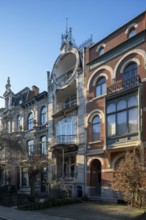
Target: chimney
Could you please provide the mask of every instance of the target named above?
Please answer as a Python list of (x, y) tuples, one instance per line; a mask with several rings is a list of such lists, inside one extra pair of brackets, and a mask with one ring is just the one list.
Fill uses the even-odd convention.
[(33, 85), (32, 88), (32, 92), (33, 92), (35, 96), (39, 94), (39, 88), (37, 86)]

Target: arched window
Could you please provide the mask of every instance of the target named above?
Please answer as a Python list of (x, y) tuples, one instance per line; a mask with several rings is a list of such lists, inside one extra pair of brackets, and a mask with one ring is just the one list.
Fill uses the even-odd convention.
[(30, 113), (28, 117), (28, 130), (29, 130), (33, 129), (34, 125), (34, 118), (33, 113)]
[(46, 124), (47, 120), (47, 116), (46, 118), (47, 114), (47, 109), (44, 105), (44, 107), (42, 107), (41, 112), (41, 125), (42, 125)]
[(128, 39), (136, 35), (136, 31), (135, 28), (133, 28), (129, 31), (128, 35)]
[(95, 116), (92, 121), (92, 140), (93, 142), (96, 141), (100, 140), (100, 117), (99, 116)]
[(106, 94), (106, 81), (105, 77), (103, 77), (99, 79), (96, 85), (96, 95), (97, 97), (102, 95), (105, 94)]
[(76, 139), (76, 117), (74, 116), (70, 116), (72, 117), (67, 117), (60, 120), (56, 125), (56, 136), (58, 140), (58, 141), (63, 142), (74, 143)]
[(133, 62), (131, 63), (125, 68), (124, 73), (124, 81), (125, 81), (132, 78), (136, 76), (138, 72), (137, 69), (137, 64)]
[(99, 52), (99, 56), (103, 55), (104, 53), (104, 47), (100, 47)]

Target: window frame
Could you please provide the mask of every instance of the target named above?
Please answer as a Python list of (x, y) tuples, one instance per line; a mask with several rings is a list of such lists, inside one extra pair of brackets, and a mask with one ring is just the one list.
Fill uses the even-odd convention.
[[(95, 115), (92, 120), (91, 125), (92, 123), (92, 140), (90, 141), (95, 142), (100, 141), (101, 124), (100, 117), (99, 115)], [(94, 136), (94, 131), (95, 127), (94, 129), (95, 125), (97, 130), (98, 129), (99, 131), (99, 135), (96, 139)], [(98, 121), (96, 122), (93, 121), (97, 118), (98, 118)]]
[[(127, 137), (133, 134), (134, 133), (138, 133), (139, 123), (139, 113), (138, 96), (138, 92), (131, 94), (125, 97), (125, 96), (108, 102), (107, 104), (106, 121), (107, 125), (106, 132), (107, 139), (110, 139), (119, 137), (123, 136), (127, 136)], [(127, 131), (123, 133), (121, 132), (118, 133), (118, 128), (117, 130), (118, 124), (118, 114), (123, 112), (126, 112), (126, 117), (127, 117), (126, 121), (126, 125)], [(130, 119), (129, 114), (130, 110), (132, 110), (135, 109), (137, 110), (137, 119), (136, 117), (137, 125), (136, 123), (137, 129), (134, 131), (130, 131)], [(115, 134), (111, 135), (109, 135), (110, 131), (108, 127), (108, 117), (110, 116), (115, 116)], [(118, 103), (122, 100), (126, 101), (126, 108), (124, 108), (117, 110), (117, 107)], [(128, 103), (132, 96), (137, 98), (137, 104), (130, 106), (128, 106)], [(108, 106), (112, 104), (115, 104), (116, 106), (116, 107), (115, 111), (112, 111), (108, 113)]]
[(45, 125), (47, 122), (47, 110), (46, 106), (44, 106), (41, 108), (40, 119), (41, 125)]
[(41, 143), (41, 155), (43, 156), (47, 155), (47, 137), (45, 135), (40, 138), (41, 140), (40, 139)]
[(28, 141), (27, 140), (28, 152), (28, 156), (31, 157), (34, 155), (34, 140), (32, 139)]
[[(96, 88), (95, 93), (96, 97), (99, 97), (106, 94), (106, 79), (103, 75), (102, 77), (100, 77), (96, 83)], [(103, 82), (99, 82), (103, 80), (104, 80)], [(99, 89), (99, 93), (98, 91)]]
[[(123, 77), (124, 81), (126, 81), (138, 75), (138, 67), (136, 62), (132, 62), (128, 64), (124, 69), (123, 73)], [(125, 76), (129, 74), (130, 76), (129, 77)], [(134, 67), (132, 68), (133, 67), (129, 68), (131, 66), (132, 66)], [(128, 70), (127, 71), (128, 68), (130, 69)]]
[(32, 112), (28, 115), (27, 126), (28, 130), (32, 130), (34, 126), (34, 116)]

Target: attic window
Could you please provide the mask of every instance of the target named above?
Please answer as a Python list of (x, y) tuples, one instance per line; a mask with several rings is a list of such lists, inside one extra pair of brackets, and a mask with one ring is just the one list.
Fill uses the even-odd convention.
[(100, 57), (102, 55), (105, 53), (105, 44), (101, 43), (103, 44), (100, 44), (96, 49), (96, 51)]
[(130, 30), (128, 35), (128, 39), (136, 35), (136, 30), (134, 28)]
[(126, 34), (128, 39), (136, 35), (136, 30), (138, 26), (138, 24), (134, 23), (132, 24), (126, 29), (125, 34)]
[(104, 53), (104, 48), (102, 46), (99, 51), (99, 56), (103, 55)]

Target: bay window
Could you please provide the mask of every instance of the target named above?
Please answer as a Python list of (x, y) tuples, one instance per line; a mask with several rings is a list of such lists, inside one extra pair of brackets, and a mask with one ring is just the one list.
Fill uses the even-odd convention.
[(113, 100), (108, 102), (107, 105), (107, 137), (109, 138), (131, 134), (131, 133), (138, 132), (138, 99), (136, 94), (132, 94), (134, 95), (129, 95), (122, 97), (119, 99), (113, 99)]

